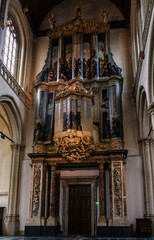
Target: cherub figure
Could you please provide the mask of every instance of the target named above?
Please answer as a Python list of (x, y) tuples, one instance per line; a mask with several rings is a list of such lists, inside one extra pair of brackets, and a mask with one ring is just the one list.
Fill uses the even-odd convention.
[(102, 21), (103, 19), (103, 23), (107, 24), (108, 22), (108, 12), (106, 11), (105, 10), (102, 14), (102, 19), (103, 17)]
[(52, 31), (55, 27), (56, 19), (55, 20), (53, 13), (50, 18), (49, 16), (49, 20), (48, 18), (50, 26), (50, 27)]
[(77, 18), (82, 16), (81, 15), (82, 10), (79, 4), (78, 3), (75, 7), (75, 14)]

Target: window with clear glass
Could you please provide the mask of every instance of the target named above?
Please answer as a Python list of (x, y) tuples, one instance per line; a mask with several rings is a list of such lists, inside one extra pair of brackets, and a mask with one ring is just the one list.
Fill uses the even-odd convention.
[(11, 18), (8, 18), (6, 24), (6, 32), (5, 39), (4, 54), (3, 61), (5, 65), (12, 75), (15, 77), (16, 73), (17, 61), (17, 35), (13, 22)]

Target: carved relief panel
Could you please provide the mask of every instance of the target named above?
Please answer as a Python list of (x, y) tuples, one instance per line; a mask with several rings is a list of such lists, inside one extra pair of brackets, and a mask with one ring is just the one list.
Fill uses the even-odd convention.
[(33, 178), (32, 182), (33, 180), (32, 191), (32, 200), (31, 205), (32, 203), (31, 213), (31, 217), (39, 217), (40, 215), (40, 204), (41, 198), (40, 193), (41, 189), (40, 191), (41, 175), (41, 165), (34, 165), (33, 170)]

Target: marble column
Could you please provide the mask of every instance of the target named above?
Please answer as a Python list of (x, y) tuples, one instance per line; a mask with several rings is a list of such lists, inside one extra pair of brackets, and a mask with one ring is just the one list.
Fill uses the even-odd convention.
[(4, 231), (5, 235), (17, 235), (19, 231), (19, 207), (20, 181), (20, 162), (21, 152), (23, 148), (24, 147), (19, 144), (12, 144), (11, 147), (12, 151), (11, 168), (10, 178), (9, 189), (8, 202), (8, 206), (5, 218), (4, 227)]
[(47, 226), (55, 226), (57, 225), (56, 210), (56, 200), (57, 202), (56, 197), (56, 165), (51, 165), (51, 172), (50, 187), (50, 195), (49, 210), (49, 218), (47, 220)]
[(140, 141), (142, 144), (143, 155), (144, 167), (145, 184), (146, 204), (146, 215), (148, 216), (153, 215), (154, 217), (154, 191), (153, 186), (152, 171), (152, 167), (151, 150), (151, 144), (153, 141), (153, 139), (149, 138), (144, 138)]
[(126, 199), (125, 182), (125, 177), (124, 170), (123, 161), (119, 160), (115, 160), (113, 159), (111, 163), (112, 179), (111, 183), (112, 193), (112, 208), (110, 220), (109, 224), (113, 226), (129, 226), (129, 223), (127, 218), (127, 214), (126, 207), (127, 209), (126, 203)]
[(59, 222), (59, 208), (60, 194), (60, 171), (56, 171), (56, 189), (55, 194), (56, 204), (56, 208), (55, 215), (57, 219), (58, 224)]
[(99, 165), (99, 217), (98, 221), (97, 226), (106, 226), (105, 208), (105, 176), (104, 163), (100, 164)]
[(26, 222), (26, 225), (29, 226), (40, 226), (40, 225), (44, 226), (45, 224), (45, 198), (46, 180), (46, 164), (43, 163), (43, 158), (38, 160), (40, 160), (40, 161), (32, 163), (32, 178), (31, 185), (30, 198), (29, 217)]

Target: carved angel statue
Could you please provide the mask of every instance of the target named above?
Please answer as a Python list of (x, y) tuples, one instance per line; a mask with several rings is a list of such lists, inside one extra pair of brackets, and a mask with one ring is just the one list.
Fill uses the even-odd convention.
[(108, 22), (108, 12), (106, 11), (105, 10), (102, 14), (102, 19), (103, 17), (102, 21), (103, 19), (103, 23), (107, 24)]
[(77, 18), (82, 16), (81, 15), (82, 10), (79, 4), (78, 3), (75, 7), (75, 14)]
[(49, 16), (49, 20), (48, 18), (50, 26), (50, 27), (52, 31), (55, 27), (56, 20), (53, 14), (52, 14), (50, 18)]

